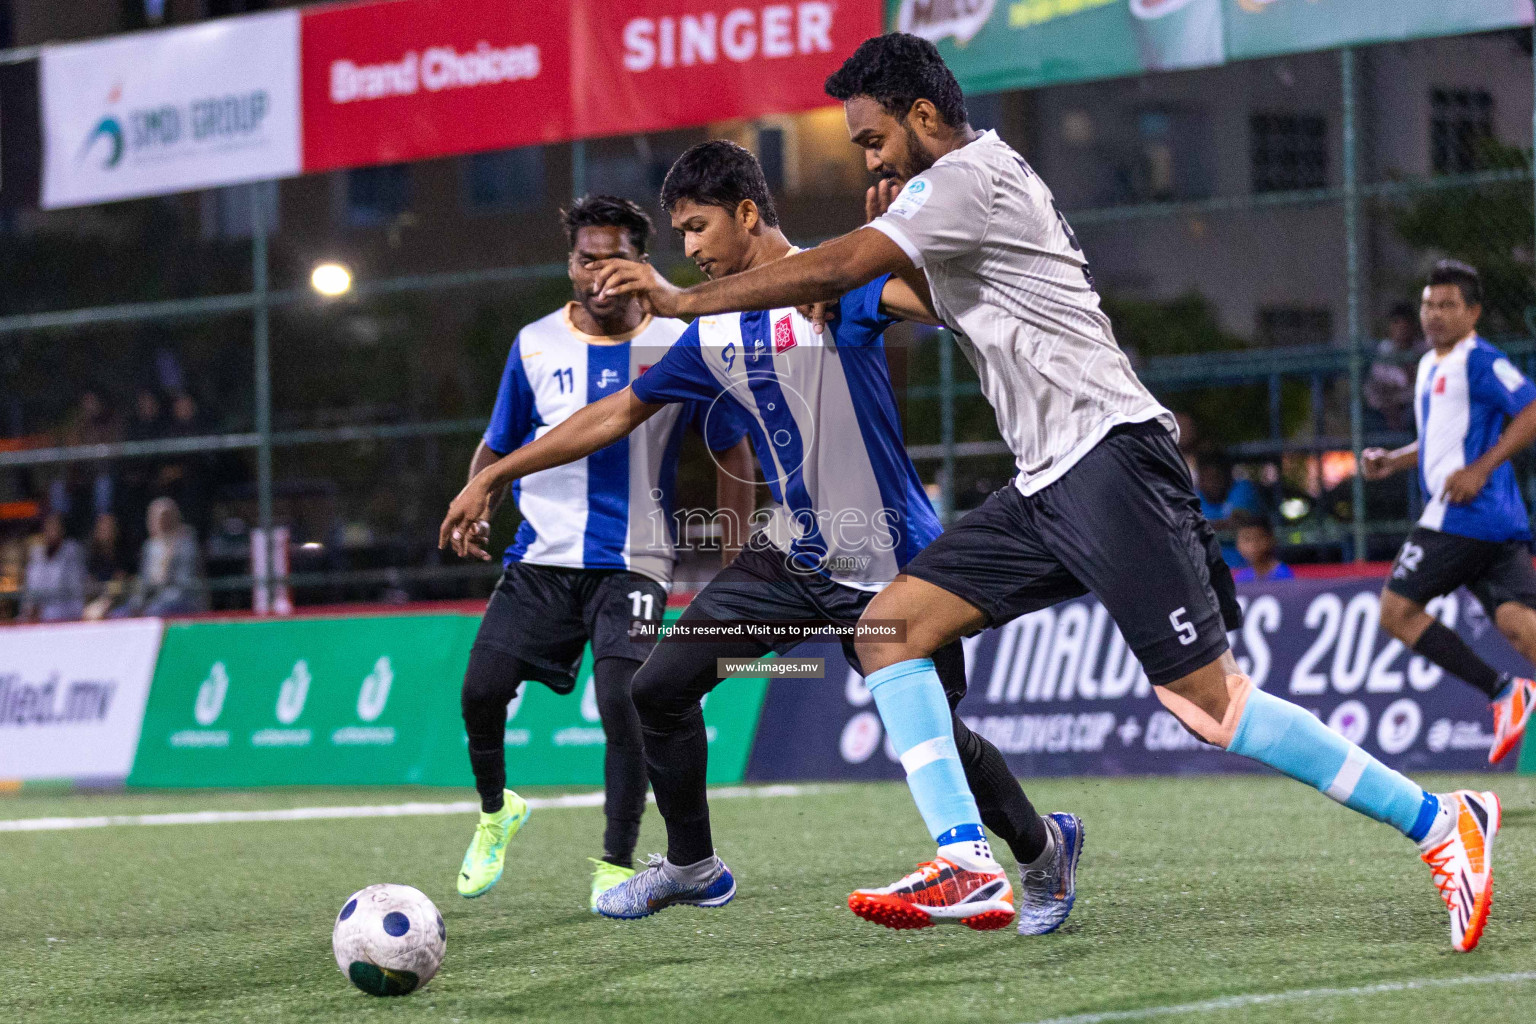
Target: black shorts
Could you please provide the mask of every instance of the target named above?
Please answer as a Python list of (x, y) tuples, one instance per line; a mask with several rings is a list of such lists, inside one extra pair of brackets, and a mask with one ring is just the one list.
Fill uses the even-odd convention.
[(903, 571), (963, 598), (983, 612), (991, 626), (1090, 592), (1105, 605), (1154, 684), (1166, 685), (1219, 658), (1228, 648), (1226, 633), (1242, 625), (1234, 584), (1211, 526), (1204, 519), (1184, 461), (1170, 433), (1158, 423), (1150, 422), (1117, 427), (1056, 482), (1027, 497), (1011, 484), (995, 492), (908, 563)]
[(1492, 542), (1416, 527), (1398, 552), (1387, 585), (1388, 590), (1420, 605), (1465, 585), (1492, 618), (1501, 604), (1512, 602), (1536, 609), (1536, 574), (1529, 543), (1521, 541)]
[[(732, 563), (718, 573), (690, 603), (681, 621), (704, 619), (716, 622), (782, 623), (828, 622), (846, 626), (855, 625), (877, 592), (863, 591), (837, 583), (818, 573), (789, 567), (788, 556), (760, 534), (755, 534)], [(959, 641), (934, 654), (935, 664), (952, 706), (965, 694), (964, 656)], [(755, 645), (761, 653), (786, 653), (806, 640), (801, 635), (785, 633), (764, 635)], [(854, 643), (846, 640), (840, 644), (851, 668), (863, 673)]]
[(655, 643), (652, 635), (630, 636), (636, 620), (660, 622), (666, 606), (666, 591), (651, 578), (623, 570), (580, 569), (514, 562), (506, 568), (491, 597), (474, 642), (475, 647), (486, 647), (521, 660), (529, 668), (531, 678), (562, 694), (572, 692), (586, 643), (591, 642), (594, 660), (615, 656), (643, 663)]

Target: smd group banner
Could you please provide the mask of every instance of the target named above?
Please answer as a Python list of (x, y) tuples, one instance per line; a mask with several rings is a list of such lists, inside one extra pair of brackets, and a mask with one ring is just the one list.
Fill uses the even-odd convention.
[(557, 5), (530, 0), (394, 0), (318, 8), (304, 14), (302, 40), (305, 171), (401, 161), (597, 136), (643, 132), (826, 106), (822, 82), (862, 40), (881, 31), (880, 0), (725, 0), (571, 0)]
[(161, 621), (145, 619), (116, 622), (21, 626), (0, 629), (0, 780), (33, 780), (120, 781), (130, 774), (162, 634)]
[[(959, 710), (966, 723), (997, 745), (1017, 774), (1029, 776), (1146, 773), (1189, 773), (1256, 770), (1255, 764), (1204, 744), (1186, 731), (1162, 706), (1102, 605), (1087, 597), (1031, 614), (966, 642), (970, 689)], [(1275, 582), (1241, 587), (1247, 621), (1230, 639), (1240, 665), (1266, 690), (1294, 701), (1389, 765), (1402, 771), (1486, 771), (1493, 730), (1485, 696), (1408, 651), (1378, 628), (1380, 578)], [(825, 680), (773, 680), (748, 771), (749, 780), (899, 778), (903, 773), (862, 678), (847, 669), (837, 646), (794, 652), (828, 659)], [(1431, 604), (1431, 610), (1499, 669), (1524, 668), (1473, 598), (1464, 591)], [(1513, 755), (1498, 767), (1513, 769)]]
[(209, 22), (193, 26), (45, 47), (39, 60), (43, 134), (42, 206), (57, 208), (291, 176), (300, 172), (298, 13), (285, 11)]
[[(401, 615), (177, 623), (167, 628), (129, 784), (137, 786), (207, 786), (413, 784), (472, 785), (459, 704), (460, 685), (479, 617), (459, 614)], [(604, 739), (591, 682), (589, 654), (573, 694), (560, 697), (538, 683), (527, 683), (511, 705), (505, 737), (509, 778), (516, 784), (602, 785)], [(750, 679), (710, 697), (705, 706), (712, 782), (738, 782), (743, 775), (766, 683)]]

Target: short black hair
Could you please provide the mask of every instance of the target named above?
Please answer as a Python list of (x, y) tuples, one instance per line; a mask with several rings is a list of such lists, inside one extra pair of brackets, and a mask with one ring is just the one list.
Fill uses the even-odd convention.
[(1418, 311), (1414, 305), (1405, 301), (1400, 301), (1393, 304), (1390, 308), (1388, 314), (1388, 319), (1405, 319), (1418, 323)]
[(652, 221), (639, 205), (630, 200), (610, 195), (587, 195), (578, 199), (568, 208), (562, 210), (562, 218), (570, 246), (574, 247), (577, 233), (582, 227), (616, 227), (626, 232), (638, 253), (645, 254), (649, 237), (653, 229)]
[(904, 33), (891, 33), (867, 39), (825, 82), (825, 92), (833, 98), (843, 102), (855, 96), (866, 96), (876, 101), (895, 118), (904, 119), (917, 99), (926, 99), (933, 103), (942, 119), (952, 128), (959, 128), (969, 123), (962, 90), (933, 43), (918, 36)]
[(1266, 517), (1245, 509), (1237, 509), (1231, 514), (1228, 521), (1233, 531), (1249, 528), (1260, 529), (1273, 536), (1274, 530), (1270, 520)]
[(1457, 260), (1445, 259), (1435, 263), (1428, 276), (1427, 285), (1456, 285), (1460, 290), (1467, 306), (1481, 305), (1483, 300), (1483, 289), (1479, 272), (1471, 265)]
[(695, 145), (686, 151), (673, 163), (664, 180), (660, 197), (661, 206), (669, 213), (683, 200), (720, 207), (734, 213), (743, 200), (750, 200), (755, 204), (764, 223), (771, 227), (778, 227), (778, 217), (762, 167), (755, 156), (745, 148), (726, 140), (712, 140)]

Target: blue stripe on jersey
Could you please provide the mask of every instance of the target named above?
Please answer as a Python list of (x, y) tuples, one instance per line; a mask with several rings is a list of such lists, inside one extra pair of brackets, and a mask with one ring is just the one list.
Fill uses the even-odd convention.
[[(760, 448), (760, 453), (772, 452), (787, 472), (786, 494), (781, 497), (786, 510), (796, 523), (801, 535), (792, 545), (794, 550), (811, 556), (810, 569), (818, 567), (827, 554), (826, 544), (821, 535), (814, 511), (815, 506), (806, 487), (801, 469), (806, 457), (803, 440), (774, 368), (774, 355), (768, 340), (771, 336), (770, 313), (765, 311), (741, 314), (741, 333), (744, 349), (743, 358), (748, 360), (747, 379), (758, 411), (766, 428), (765, 447)], [(761, 460), (764, 466), (773, 466), (772, 461)]]
[(887, 279), (883, 277), (843, 297), (840, 317), (830, 325), (860, 430), (880, 494), (883, 508), (896, 517), (890, 526), (897, 565), (902, 567), (938, 536), (942, 529), (916, 470), (905, 451), (903, 433), (884, 352), (882, 331), (893, 321), (879, 314), (879, 298)]
[[(630, 482), (629, 436), (587, 457), (587, 492), (588, 514), (584, 541), (583, 563), (588, 567), (625, 567), (622, 554), (628, 534)], [(616, 392), (629, 384), (630, 345), (626, 344), (588, 345), (586, 394), (589, 404)]]
[(664, 447), (657, 485), (660, 495), (658, 501), (669, 533), (675, 543), (678, 538), (674, 514), (676, 509), (675, 502), (676, 480), (679, 457), (684, 435), (688, 425), (686, 417), (679, 417)]
[[(503, 560), (503, 568), (510, 567), (513, 563), (521, 561), (530, 547), (537, 541), (537, 533), (531, 522), (524, 518), (516, 531), (513, 542), (505, 550)], [(512, 482), (510, 496), (515, 506), (521, 499), (521, 480)]]

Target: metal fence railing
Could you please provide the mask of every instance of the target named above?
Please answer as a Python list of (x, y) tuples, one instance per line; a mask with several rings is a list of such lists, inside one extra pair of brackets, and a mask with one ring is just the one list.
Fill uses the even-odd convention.
[[(1377, 355), (1372, 327), (1390, 298), (1411, 299), (1414, 274), (1431, 255), (1459, 255), (1488, 269), (1490, 330), (1529, 369), (1536, 369), (1536, 346), (1525, 313), (1535, 300), (1536, 217), (1529, 149), (1473, 139), (1482, 149), (1429, 176), (1387, 177), (1369, 157), (1381, 130), (1362, 122), (1360, 56), (1347, 49), (1338, 53), (1338, 162), (1320, 186), (1305, 174), (1292, 179), (1306, 187), (1238, 188), (1223, 194), (1063, 206), (1089, 254), (1110, 267), (1100, 281), (1123, 343), (1136, 354), (1144, 381), (1166, 402), (1188, 415), (1228, 458), (1269, 479), (1276, 506), (1305, 493), (1307, 514), (1285, 519), (1282, 539), (1328, 558), (1376, 555), (1408, 521), (1414, 500), (1405, 481), (1393, 482), (1402, 499), (1370, 493), (1356, 475), (1334, 480), (1339, 452), (1354, 457), (1367, 443), (1399, 441), (1403, 431), (1374, 424), (1363, 386), (1373, 360), (1408, 364), (1414, 354)], [(556, 262), (362, 277), (345, 300), (326, 300), (296, 282), (290, 243), (275, 252), (259, 190), (252, 189), (246, 289), (0, 315), (0, 382), (17, 379), (17, 360), (59, 358), (128, 337), (153, 349), (160, 331), (219, 330), (199, 371), (249, 379), (250, 408), (176, 436), (75, 443), (35, 439), (0, 443), (0, 473), (32, 474), (31, 493), (46, 476), (194, 457), (238, 457), (241, 469), (227, 489), (263, 539), (291, 515), (285, 490), (298, 478), (329, 481), (332, 492), (315, 500), (375, 509), (409, 540), (377, 544), (369, 560), (299, 563), (282, 579), (231, 554), (212, 569), (207, 585), (216, 602), (241, 603), (251, 591), (286, 586), (319, 599), (446, 595), (488, 585), (486, 567), (441, 564), (428, 541), (442, 502), (455, 490), (492, 396), (485, 367), (441, 371), (471, 379), (451, 402), (438, 395), (448, 385), (411, 383), (378, 407), (286, 409), (274, 402), (274, 374), (325, 376), (348, 344), (356, 366), (376, 360), (368, 341), (347, 340), (348, 318), (403, 322), (394, 351), (435, 352), (437, 310), (454, 307), (490, 308), (510, 293), (558, 294), (567, 268)], [(1296, 310), (1259, 310), (1255, 339), (1232, 337), (1201, 304), (1134, 298), (1138, 283), (1157, 278), (1152, 258), (1127, 251), (1180, 235), (1216, 239), (1272, 233), (1276, 242), (1258, 269), (1326, 261), (1345, 295), (1341, 323)], [(910, 449), (947, 518), (963, 510), (979, 487), (1007, 479), (1011, 462), (969, 368), (942, 331), (911, 343), (905, 377)], [(592, 169), (579, 143), (570, 154), (573, 191)], [(403, 475), (427, 481), (405, 495), (398, 483)], [(455, 338), (479, 328), (456, 321)]]

